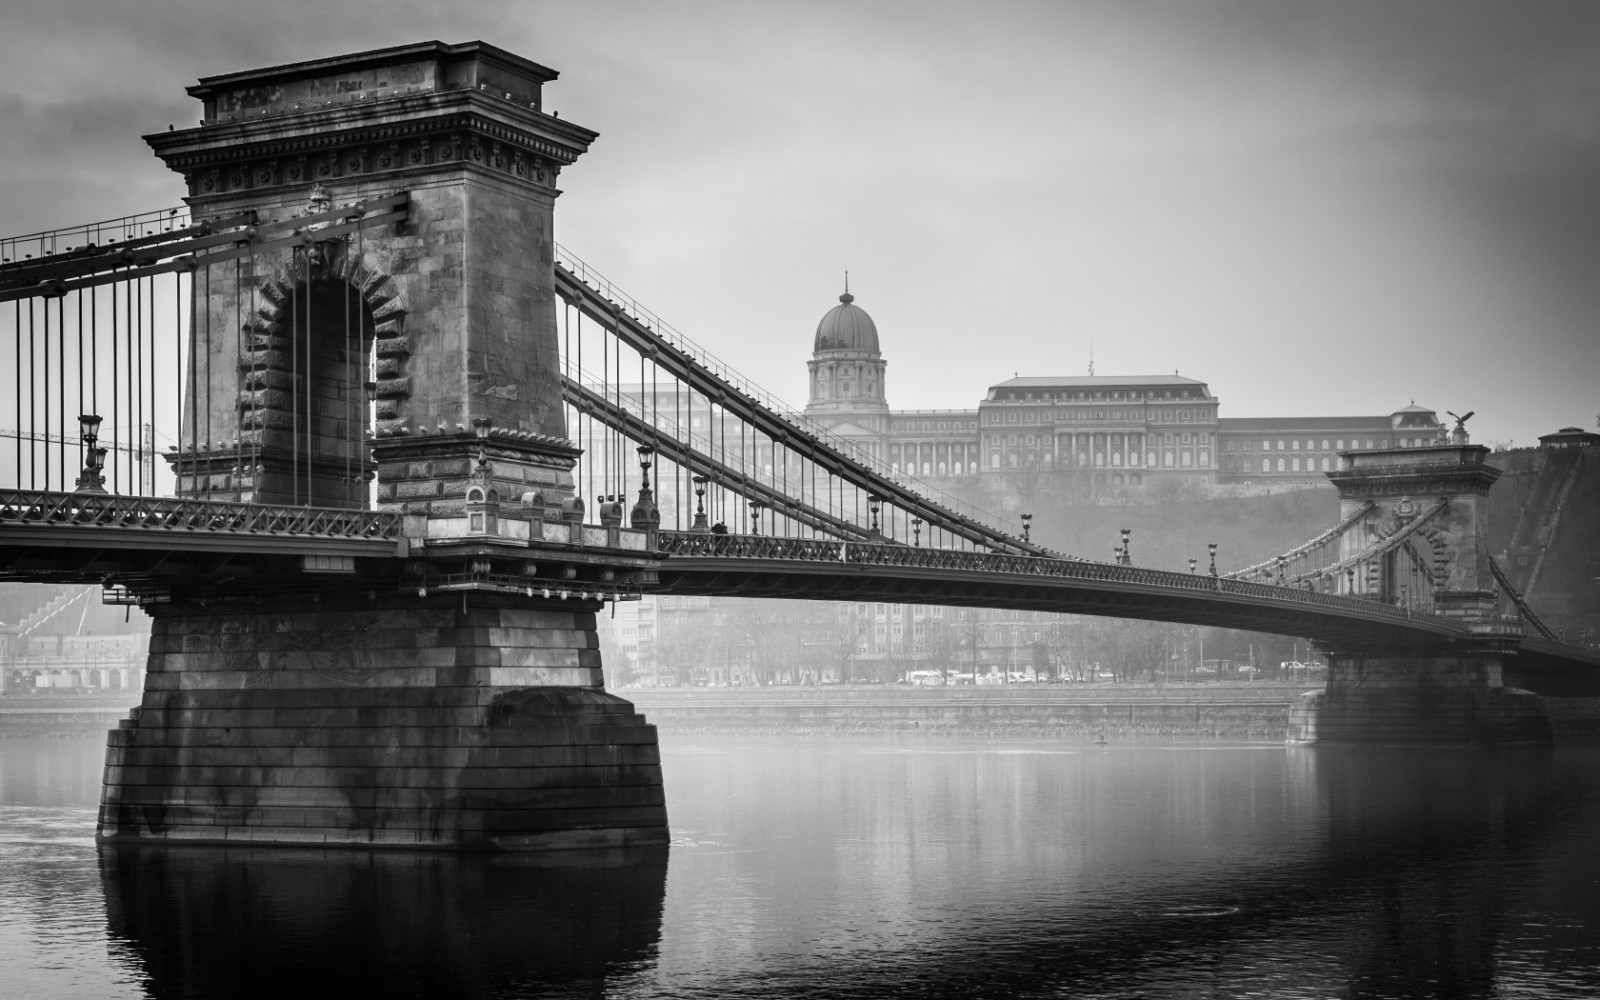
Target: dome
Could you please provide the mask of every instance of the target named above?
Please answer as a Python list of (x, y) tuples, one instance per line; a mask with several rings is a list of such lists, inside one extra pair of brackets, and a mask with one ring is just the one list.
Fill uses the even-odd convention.
[(814, 345), (814, 353), (829, 351), (847, 351), (866, 352), (876, 356), (879, 352), (878, 336), (874, 322), (866, 312), (853, 304), (853, 296), (847, 291), (839, 297), (840, 305), (834, 307), (823, 317), (817, 328)]

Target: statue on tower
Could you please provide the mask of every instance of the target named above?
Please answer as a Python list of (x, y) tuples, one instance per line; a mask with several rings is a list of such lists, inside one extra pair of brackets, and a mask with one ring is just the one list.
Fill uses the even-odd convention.
[(1456, 445), (1465, 445), (1469, 443), (1468, 435), (1465, 428), (1466, 423), (1476, 412), (1470, 410), (1466, 415), (1460, 416), (1450, 411), (1446, 411), (1448, 416), (1456, 419), (1456, 425), (1451, 434), (1452, 443)]

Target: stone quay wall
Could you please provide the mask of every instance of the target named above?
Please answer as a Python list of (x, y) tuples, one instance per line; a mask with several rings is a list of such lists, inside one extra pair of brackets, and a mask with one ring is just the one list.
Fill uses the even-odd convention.
[(1307, 691), (1306, 686), (1248, 685), (1019, 684), (961, 688), (853, 685), (806, 688), (631, 688), (625, 692), (639, 710), (646, 712), (669, 741), (673, 733), (823, 734), (869, 732), (915, 732), (935, 734), (1104, 735), (1200, 735), (1284, 739), (1291, 702)]

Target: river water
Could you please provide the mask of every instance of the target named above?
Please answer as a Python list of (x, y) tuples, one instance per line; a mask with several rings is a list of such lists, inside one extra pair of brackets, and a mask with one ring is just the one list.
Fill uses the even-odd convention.
[(1340, 750), (1195, 740), (1111, 741), (935, 737), (686, 737), (661, 734), (674, 843), (663, 851), (509, 857), (249, 849), (97, 849), (92, 833), (102, 751), (98, 740), (0, 739), (0, 997), (1040, 997), (1161, 998), (1600, 997), (1600, 745), (1515, 752)]

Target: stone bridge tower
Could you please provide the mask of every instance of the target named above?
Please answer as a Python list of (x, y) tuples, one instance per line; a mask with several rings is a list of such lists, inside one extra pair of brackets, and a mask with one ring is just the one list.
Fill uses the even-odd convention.
[(654, 570), (646, 531), (584, 525), (571, 474), (579, 451), (565, 437), (556, 327), (553, 216), (559, 172), (583, 153), (596, 134), (543, 111), (542, 88), (556, 72), (483, 43), (425, 43), (205, 79), (189, 91), (205, 103), (201, 126), (146, 137), (158, 156), (186, 179), (193, 218), (217, 220), (216, 246), (257, 242), (254, 225), (304, 218), (292, 237), (265, 241), (235, 264), (193, 260), (195, 359), (185, 391), (183, 445), (175, 461), (180, 495), (284, 506), (366, 508), (374, 472), (378, 506), (404, 515), (392, 555), (287, 557), (278, 567), (170, 589), (143, 602), (154, 620), (143, 703), (110, 737), (99, 833), (109, 839), (524, 850), (666, 843), (667, 827), (654, 728), (604, 688), (594, 613)]
[[(557, 72), (489, 45), (432, 42), (203, 79), (188, 91), (204, 103), (202, 126), (146, 137), (159, 158), (184, 177), (194, 218), (288, 219), (407, 192), (405, 222), (323, 240), (308, 221), (302, 247), (254, 259), (242, 268), (208, 268), (195, 293), (199, 381), (182, 451), (201, 457), (180, 487), (188, 496), (363, 507), (370, 468), (364, 434), (375, 431), (379, 503), (418, 512), (460, 506), (477, 443), (474, 422), (487, 420), (497, 495), (511, 501), (536, 488), (554, 499), (570, 494), (575, 451), (566, 443), (557, 361), (553, 212), (560, 172), (586, 150), (596, 133), (543, 112), (542, 88)], [(376, 427), (367, 428), (368, 396), (376, 400)]]
[(1496, 616), (1497, 594), (1487, 537), (1488, 494), (1501, 472), (1486, 461), (1490, 449), (1465, 443), (1464, 437), (1456, 443), (1344, 453), (1345, 468), (1327, 475), (1339, 491), (1342, 520), (1372, 506), (1360, 523), (1341, 539), (1340, 560), (1352, 558), (1371, 544), (1406, 533), (1384, 561), (1371, 564), (1362, 577), (1336, 581), (1341, 592), (1393, 604), (1412, 604), (1460, 620), (1468, 635), (1462, 640), (1406, 648), (1356, 643), (1318, 647), (1330, 664), (1327, 689), (1304, 696), (1290, 714), (1290, 740), (1298, 742), (1405, 742), (1514, 744), (1549, 742), (1550, 730), (1543, 704), (1534, 694), (1505, 686), (1505, 664), (1523, 633), (1519, 622)]

